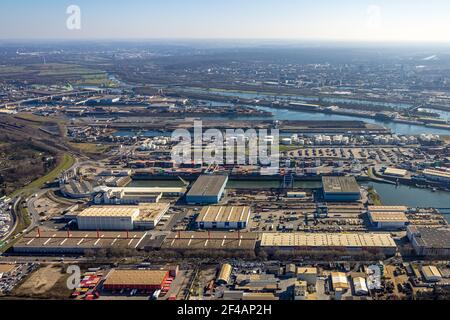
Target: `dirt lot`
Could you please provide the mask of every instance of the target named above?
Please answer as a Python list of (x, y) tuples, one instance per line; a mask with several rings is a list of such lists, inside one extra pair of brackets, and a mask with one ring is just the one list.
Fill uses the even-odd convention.
[(69, 275), (63, 274), (60, 266), (56, 265), (48, 265), (39, 269), (26, 279), (24, 283), (17, 288), (14, 293), (15, 296), (24, 297), (53, 299), (66, 298), (70, 295), (70, 291), (66, 287), (66, 280)]

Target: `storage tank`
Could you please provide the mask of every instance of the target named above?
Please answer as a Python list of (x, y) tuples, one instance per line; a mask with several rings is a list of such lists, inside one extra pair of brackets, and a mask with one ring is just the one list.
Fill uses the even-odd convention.
[(226, 284), (225, 285), (229, 283), (233, 267), (229, 264), (223, 264), (220, 271), (219, 275), (216, 281), (217, 284), (222, 285)]

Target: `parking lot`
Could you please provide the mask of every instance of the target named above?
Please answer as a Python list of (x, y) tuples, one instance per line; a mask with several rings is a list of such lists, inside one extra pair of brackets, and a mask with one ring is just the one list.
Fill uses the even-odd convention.
[(25, 264), (15, 264), (11, 265), (3, 264), (0, 265), (0, 294), (6, 295), (11, 293), (14, 288), (20, 283), (21, 283), (23, 279), (38, 268), (39, 268), (39, 264), (33, 263), (29, 263)]

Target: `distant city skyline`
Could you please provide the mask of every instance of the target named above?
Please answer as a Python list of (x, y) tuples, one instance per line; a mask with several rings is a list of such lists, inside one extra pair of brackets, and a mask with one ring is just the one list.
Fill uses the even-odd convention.
[[(305, 40), (423, 42), (450, 42), (450, 20), (447, 15), (450, 10), (450, 2), (446, 0), (337, 0), (222, 0), (168, 0), (164, 1), (148, 0), (123, 1), (119, 0), (80, 0), (62, 1), (42, 0), (38, 1), (24, 0), (2, 0), (0, 4), (0, 40), (21, 39), (131, 39), (260, 39)], [(80, 29), (71, 29), (67, 27), (67, 21), (70, 17), (66, 9), (73, 4), (81, 8)]]

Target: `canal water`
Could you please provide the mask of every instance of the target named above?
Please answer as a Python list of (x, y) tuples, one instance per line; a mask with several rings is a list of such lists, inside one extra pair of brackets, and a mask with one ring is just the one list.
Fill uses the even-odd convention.
[[(203, 117), (203, 119), (216, 120), (224, 120), (224, 121), (232, 119), (238, 120), (277, 120), (281, 121), (285, 120), (316, 121), (353, 121), (358, 120), (386, 127), (391, 129), (393, 133), (404, 135), (419, 135), (423, 133), (427, 134), (450, 135), (450, 131), (422, 126), (391, 122), (384, 122), (373, 119), (369, 119), (357, 117), (353, 117), (342, 115), (338, 115), (297, 111), (293, 110), (278, 109), (267, 107), (257, 106), (253, 108), (273, 113), (273, 117), (242, 116), (237, 119), (235, 116), (229, 116)], [(122, 130), (115, 133), (116, 136), (132, 136), (136, 134), (136, 132), (126, 130)], [(163, 134), (153, 131), (144, 131), (139, 134), (144, 136), (151, 137)], [(219, 106), (219, 103), (211, 103), (212, 106)], [(221, 103), (222, 106), (227, 104)]]
[[(434, 192), (429, 189), (423, 189), (406, 186), (398, 186), (387, 184), (372, 182), (362, 183), (363, 186), (372, 186), (380, 196), (384, 205), (405, 205), (409, 207), (425, 207), (450, 208), (450, 192), (440, 191)], [(227, 189), (260, 189), (275, 188), (279, 187), (279, 181), (236, 181), (230, 180), (227, 185)], [(133, 187), (183, 187), (183, 183), (178, 180), (135, 180), (129, 185)], [(321, 181), (298, 181), (294, 183), (296, 188), (315, 189), (321, 187)], [(445, 215), (447, 221), (450, 222), (450, 214)]]
[[(405, 205), (409, 207), (427, 207), (450, 208), (450, 192), (440, 191), (433, 192), (431, 189), (422, 189), (414, 187), (404, 186), (398, 186), (387, 184), (372, 182), (367, 182), (362, 184), (364, 186), (372, 186), (380, 196), (384, 205)], [(279, 187), (279, 181), (238, 181), (230, 180), (227, 185), (227, 189), (260, 189), (275, 188)], [(137, 187), (182, 187), (183, 183), (178, 180), (158, 180), (152, 181), (148, 180), (142, 181), (134, 180), (130, 186)], [(313, 189), (321, 187), (321, 181), (295, 181), (295, 188)], [(449, 214), (446, 218), (450, 218)]]

